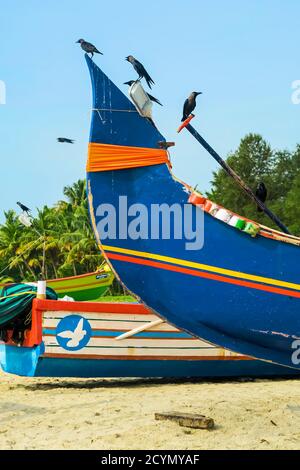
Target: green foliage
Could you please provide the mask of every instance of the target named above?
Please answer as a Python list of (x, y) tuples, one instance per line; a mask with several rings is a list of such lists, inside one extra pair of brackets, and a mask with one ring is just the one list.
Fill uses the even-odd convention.
[(294, 179), (292, 186), (289, 192), (288, 192), (285, 204), (286, 220), (292, 233), (296, 234), (300, 234), (300, 203), (299, 205), (300, 197), (300, 174), (298, 173)]
[(39, 210), (32, 227), (25, 227), (19, 222), (18, 215), (12, 210), (5, 213), (5, 222), (0, 227), (0, 278), (1, 282), (8, 280), (21, 281), (32, 281), (37, 280), (42, 270), (43, 260), (43, 253), (45, 249), (45, 274), (48, 279), (82, 274), (96, 270), (101, 264), (103, 259), (96, 244), (89, 220), (87, 204), (87, 199), (84, 180), (79, 180), (72, 186), (68, 186), (63, 189), (66, 200), (61, 201), (54, 207), (50, 208), (46, 206)]
[[(227, 162), (254, 192), (259, 182), (264, 182), (268, 191), (266, 204), (289, 228), (292, 233), (300, 235), (300, 145), (297, 146), (295, 152), (272, 150), (269, 144), (258, 134), (248, 134), (242, 139), (238, 148), (235, 152), (228, 155)], [(274, 228), (278, 229), (264, 213), (258, 212), (256, 206), (231, 178), (221, 169), (213, 174), (212, 187), (207, 194), (210, 199), (221, 204), (239, 214)]]

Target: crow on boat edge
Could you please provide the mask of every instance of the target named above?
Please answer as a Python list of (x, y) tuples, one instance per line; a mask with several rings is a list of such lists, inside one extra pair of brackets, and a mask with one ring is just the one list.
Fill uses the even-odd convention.
[(124, 59), (131, 63), (133, 67), (138, 74), (139, 75), (138, 80), (140, 80), (144, 77), (150, 89), (153, 88), (150, 86), (155, 84), (155, 83), (146, 70), (142, 64), (136, 59), (131, 55), (129, 55)]
[[(255, 194), (258, 199), (262, 202), (264, 203), (266, 201), (267, 195), (267, 189), (264, 183), (262, 182), (261, 181), (257, 187)], [(262, 210), (258, 205), (257, 210), (260, 212), (262, 212)]]
[(189, 97), (185, 100), (183, 108), (183, 113), (182, 122), (186, 120), (195, 108), (196, 106), (196, 97), (201, 94), (203, 93), (201, 92), (192, 92)]
[(80, 43), (81, 47), (87, 54), (91, 54), (91, 59), (95, 53), (103, 55), (103, 53), (98, 50), (94, 45), (88, 42), (83, 39), (79, 39), (76, 43)]

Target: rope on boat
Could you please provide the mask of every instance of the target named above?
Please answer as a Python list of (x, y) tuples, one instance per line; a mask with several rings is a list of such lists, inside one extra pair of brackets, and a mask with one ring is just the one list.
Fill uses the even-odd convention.
[(218, 154), (205, 140), (196, 130), (192, 125), (188, 123), (185, 127), (195, 138), (210, 154), (220, 165), (230, 177), (234, 179), (235, 181), (242, 189), (262, 210), (285, 234), (290, 234), (289, 230), (277, 216), (254, 194), (252, 190), (240, 177)]

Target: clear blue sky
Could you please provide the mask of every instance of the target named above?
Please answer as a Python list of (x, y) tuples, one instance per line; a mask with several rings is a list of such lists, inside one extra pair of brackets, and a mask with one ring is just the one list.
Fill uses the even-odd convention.
[[(172, 152), (175, 174), (180, 178), (207, 190), (216, 164), (188, 133), (176, 134), (184, 99), (192, 90), (203, 91), (203, 95), (198, 100), (197, 117), (194, 124), (222, 156), (236, 148), (241, 137), (250, 132), (260, 132), (274, 147), (293, 149), (300, 140), (300, 107), (291, 103), (291, 82), (300, 78), (299, 56), (300, 0), (184, 0), (121, 1), (79, 0), (54, 0), (42, 2), (37, 0), (1, 0), (0, 54), (0, 80), (5, 81), (7, 88), (7, 105), (0, 105), (0, 147), (1, 169), (0, 196), (0, 221), (3, 212), (20, 200), (31, 207), (50, 205), (62, 198), (62, 188), (84, 175), (91, 106), (89, 77), (81, 48), (74, 42), (82, 37), (94, 43), (106, 55), (94, 59), (119, 86), (125, 81), (136, 77), (130, 66), (124, 59), (126, 55), (133, 54), (146, 66), (156, 83), (153, 93), (165, 106), (155, 108), (155, 120), (168, 140), (176, 140), (176, 148)], [(76, 146), (56, 144), (56, 136), (66, 136), (76, 139)]]

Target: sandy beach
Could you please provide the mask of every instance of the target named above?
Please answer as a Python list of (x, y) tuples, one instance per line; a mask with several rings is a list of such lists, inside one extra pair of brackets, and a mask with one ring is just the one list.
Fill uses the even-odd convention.
[[(281, 380), (271, 380), (259, 379), (247, 381), (181, 381), (175, 382), (139, 380), (111, 380), (43, 379), (23, 378), (0, 373), (0, 412), (1, 416), (0, 433), (0, 449), (96, 449), (100, 450), (131, 449), (178, 449), (182, 450), (203, 449), (298, 449), (300, 438), (300, 416), (299, 379)], [(181, 428), (176, 423), (154, 420), (154, 412), (176, 411), (199, 413), (213, 418), (215, 422), (215, 429), (210, 431)]]

